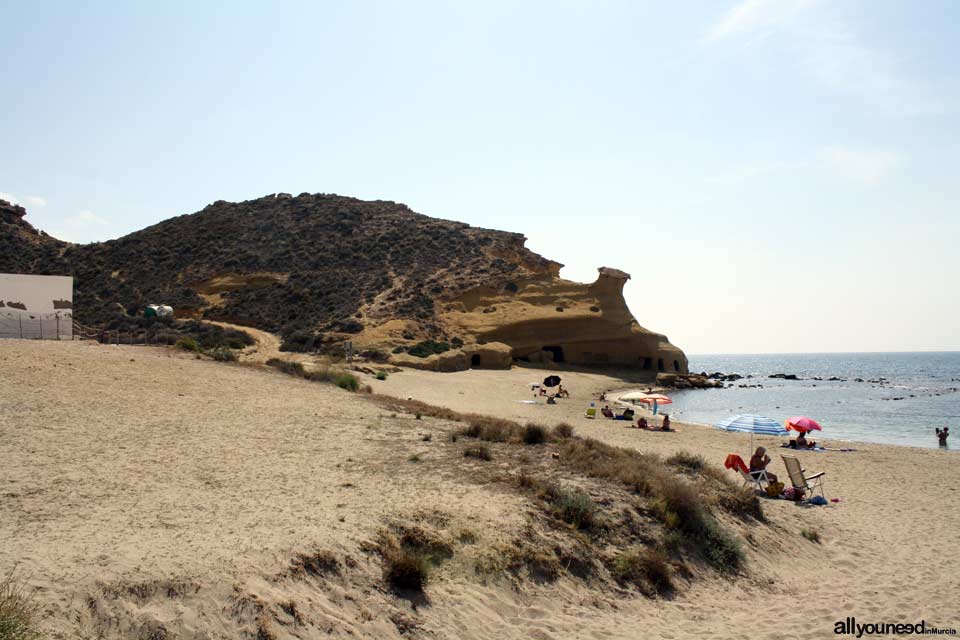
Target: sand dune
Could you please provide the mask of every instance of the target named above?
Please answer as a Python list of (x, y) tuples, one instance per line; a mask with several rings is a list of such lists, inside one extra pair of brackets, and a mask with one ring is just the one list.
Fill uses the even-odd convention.
[[(758, 528), (745, 575), (732, 579), (706, 577), (693, 582), (672, 599), (652, 599), (565, 580), (543, 585), (478, 580), (471, 570), (471, 556), (486, 545), (507, 542), (528, 523), (529, 507), (521, 496), (479, 479), (446, 438), (458, 424), (389, 413), (360, 396), (264, 369), (196, 360), (169, 350), (70, 343), (3, 341), (0, 350), (5, 383), (0, 394), (0, 572), (15, 566), (35, 589), (47, 615), (43, 627), (53, 638), (417, 637), (440, 638), (670, 638), (745, 637), (832, 638), (833, 622), (851, 616), (960, 626), (957, 485), (954, 454), (860, 444), (855, 454), (800, 454), (807, 468), (828, 471), (827, 494), (843, 501), (828, 508), (806, 508), (780, 501), (763, 501), (770, 523)], [(539, 374), (517, 369), (443, 374), (408, 370), (371, 383), (380, 392), (473, 411), (547, 423), (567, 420), (581, 433), (612, 443), (667, 454), (685, 448), (718, 463), (728, 451), (746, 451), (746, 438), (682, 424), (677, 434), (642, 432), (580, 417), (588, 394), (623, 383), (597, 374), (564, 375), (575, 399), (554, 406), (521, 404), (524, 384)], [(383, 589), (380, 562), (366, 550), (380, 528), (399, 520), (416, 522), (454, 540), (458, 554), (440, 569), (420, 607)], [(334, 557), (339, 572), (297, 571), (298, 557)], [(803, 527), (820, 531), (822, 545), (800, 538)], [(480, 540), (464, 542), (468, 530)]]

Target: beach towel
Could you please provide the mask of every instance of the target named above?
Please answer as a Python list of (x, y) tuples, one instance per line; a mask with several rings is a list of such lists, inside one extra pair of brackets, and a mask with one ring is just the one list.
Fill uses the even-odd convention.
[(739, 472), (749, 473), (749, 470), (741, 457), (736, 454), (729, 454), (724, 463), (725, 469), (734, 469)]

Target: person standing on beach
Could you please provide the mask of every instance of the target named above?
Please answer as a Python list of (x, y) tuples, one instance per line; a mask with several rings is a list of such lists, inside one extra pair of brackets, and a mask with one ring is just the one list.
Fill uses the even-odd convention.
[(949, 428), (945, 426), (942, 430), (937, 427), (935, 431), (939, 441), (939, 446), (943, 447), (947, 447), (947, 439), (949, 435)]

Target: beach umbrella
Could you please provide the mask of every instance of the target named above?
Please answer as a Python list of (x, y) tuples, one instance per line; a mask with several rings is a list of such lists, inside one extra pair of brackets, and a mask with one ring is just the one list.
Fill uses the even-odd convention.
[(786, 428), (777, 421), (763, 416), (747, 414), (740, 414), (715, 423), (714, 427), (727, 431), (751, 433), (751, 452), (753, 449), (753, 438), (754, 434), (783, 436), (789, 434)]
[(672, 404), (672, 399), (666, 395), (660, 394), (647, 394), (645, 398), (638, 400), (641, 402), (649, 404)]
[(554, 387), (560, 384), (561, 380), (560, 376), (553, 375), (546, 377), (543, 381), (543, 385), (546, 387)]
[(660, 394), (650, 394), (644, 399), (640, 401), (651, 405), (653, 415), (656, 416), (660, 405), (672, 404), (673, 401), (667, 396)]
[(642, 400), (648, 396), (648, 394), (644, 392), (640, 391), (633, 391), (620, 395), (618, 398), (619, 401), (638, 402)]
[(788, 419), (785, 423), (788, 430), (793, 430), (802, 433), (808, 433), (814, 430), (821, 431), (822, 429), (821, 425), (811, 418), (805, 417), (793, 417)]

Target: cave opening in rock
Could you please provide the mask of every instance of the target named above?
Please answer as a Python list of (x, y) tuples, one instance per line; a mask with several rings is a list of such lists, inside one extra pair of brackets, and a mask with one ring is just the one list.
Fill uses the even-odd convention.
[(541, 350), (549, 352), (553, 354), (553, 361), (556, 363), (561, 363), (565, 362), (563, 348), (560, 346), (544, 346)]
[(473, 354), (471, 357), (471, 366), (474, 367), (479, 367), (481, 364), (481, 356), (478, 354)]
[(646, 370), (650, 370), (652, 366), (652, 358), (648, 357), (641, 357), (643, 361), (642, 369)]
[(661, 358), (657, 361), (658, 371), (663, 372), (665, 369), (664, 360)]
[(674, 370), (675, 372), (679, 372), (680, 370), (680, 365), (678, 360), (674, 360), (673, 363)]

